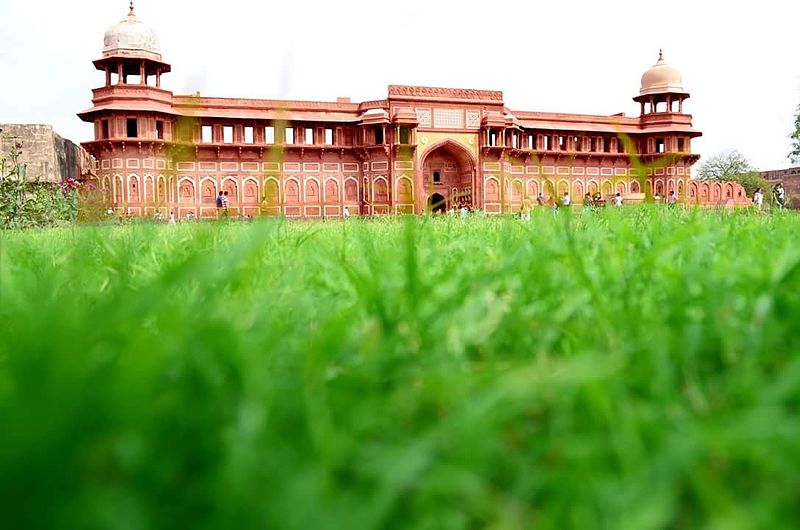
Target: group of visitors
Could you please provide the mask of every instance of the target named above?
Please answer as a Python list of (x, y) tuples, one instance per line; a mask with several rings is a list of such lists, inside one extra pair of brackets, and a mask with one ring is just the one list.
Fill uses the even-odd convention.
[[(778, 182), (772, 189), (772, 194), (775, 205), (780, 209), (786, 208), (786, 193), (782, 183)], [(752, 202), (756, 209), (760, 211), (763, 207), (764, 199), (764, 194), (760, 186), (754, 191)]]
[[(778, 182), (772, 189), (772, 197), (775, 205), (780, 209), (786, 208), (786, 193), (782, 183)], [(759, 210), (762, 208), (764, 197), (764, 195), (760, 188), (758, 188), (754, 194), (753, 201)]]
[(219, 191), (216, 199), (217, 217), (228, 217), (229, 213), (228, 209), (229, 207), (229, 200), (228, 191)]
[[(459, 202), (457, 203), (453, 203), (447, 211), (447, 215), (454, 217), (458, 215), (461, 219), (465, 219), (475, 212), (470, 204), (463, 202)], [(437, 212), (441, 214), (442, 210), (440, 208)]]

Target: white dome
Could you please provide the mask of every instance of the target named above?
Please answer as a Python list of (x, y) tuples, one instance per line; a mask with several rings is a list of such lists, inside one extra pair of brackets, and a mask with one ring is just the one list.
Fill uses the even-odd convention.
[(143, 58), (161, 61), (160, 42), (156, 32), (140, 21), (134, 13), (133, 2), (130, 3), (130, 11), (127, 17), (107, 30), (104, 37), (103, 57), (126, 57)]
[(682, 77), (679, 71), (674, 67), (666, 63), (663, 58), (663, 54), (660, 51), (658, 60), (655, 65), (645, 72), (641, 79), (641, 85), (640, 94), (645, 95), (669, 93), (683, 93)]

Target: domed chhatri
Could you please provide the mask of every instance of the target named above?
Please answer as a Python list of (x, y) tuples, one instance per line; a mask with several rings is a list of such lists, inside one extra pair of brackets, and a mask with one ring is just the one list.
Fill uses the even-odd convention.
[(128, 17), (108, 29), (104, 36), (103, 58), (114, 57), (128, 57), (149, 59), (161, 61), (160, 42), (156, 32), (138, 19), (135, 15), (133, 1), (130, 1)]
[(641, 79), (641, 84), (640, 95), (646, 95), (670, 93), (684, 93), (682, 82), (682, 77), (679, 70), (665, 62), (663, 58), (663, 51), (660, 49), (657, 63), (644, 73)]

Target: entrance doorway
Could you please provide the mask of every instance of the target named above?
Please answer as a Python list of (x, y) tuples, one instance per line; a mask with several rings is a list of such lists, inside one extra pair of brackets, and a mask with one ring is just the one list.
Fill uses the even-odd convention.
[(464, 146), (450, 139), (446, 139), (442, 143), (434, 145), (424, 156), (421, 165), (422, 181), (417, 184), (426, 191), (428, 196), (427, 210), (432, 211), (445, 211), (449, 208), (459, 208), (463, 205), (469, 207), (475, 207), (473, 193), (475, 184), (474, 179), (476, 163), (471, 152)]
[(444, 196), (438, 193), (434, 193), (429, 196), (428, 202), (428, 210), (432, 213), (446, 213), (446, 200)]

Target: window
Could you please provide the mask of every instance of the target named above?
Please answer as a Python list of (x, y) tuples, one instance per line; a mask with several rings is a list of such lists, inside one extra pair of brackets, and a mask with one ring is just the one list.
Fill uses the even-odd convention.
[(544, 141), (544, 150), (548, 151), (552, 149), (552, 138), (550, 135), (546, 135), (543, 137)]
[(684, 152), (686, 148), (686, 143), (684, 139), (685, 138), (678, 138), (677, 141), (677, 147), (679, 152)]
[(404, 145), (410, 143), (410, 131), (408, 127), (400, 127), (399, 130), (399, 143)]
[(433, 182), (436, 183), (440, 183), (441, 181), (441, 176), (439, 171), (434, 171), (433, 174)]
[(305, 144), (312, 145), (314, 144), (314, 132), (313, 128), (305, 128)]
[(270, 145), (275, 143), (275, 130), (273, 126), (266, 126), (265, 129), (265, 143)]
[(536, 140), (535, 136), (531, 134), (532, 135), (528, 135), (527, 140), (528, 138), (528, 150), (532, 150), (536, 149)]
[(160, 140), (164, 140), (164, 122), (161, 120), (156, 120), (156, 138)]
[(617, 150), (616, 148), (617, 153), (624, 153), (625, 151), (624, 141), (623, 141), (621, 137), (616, 140), (617, 144)]
[(588, 146), (588, 150), (591, 152), (595, 152), (596, 148), (596, 144), (595, 143), (596, 141), (594, 137), (590, 137), (589, 139)]
[(374, 131), (375, 145), (381, 145), (384, 143), (383, 132), (383, 128), (380, 126), (376, 126), (375, 128), (374, 126)]
[(559, 150), (566, 150), (567, 138), (564, 136), (559, 136), (558, 139), (559, 146)]
[(333, 145), (333, 132), (334, 132), (332, 128), (326, 128), (325, 131), (325, 145)]
[(349, 128), (347, 128), (344, 132), (344, 142), (346, 146), (352, 146), (354, 141), (353, 134), (353, 130)]
[(101, 139), (107, 139), (110, 137), (109, 124), (109, 120), (105, 119), (101, 121)]
[(223, 126), (223, 142), (226, 144), (232, 144), (234, 140), (234, 130), (233, 126)]
[(254, 142), (254, 128), (251, 126), (245, 126), (244, 129), (244, 143), (249, 144), (253, 144)]
[(196, 126), (194, 120), (187, 118), (178, 118), (175, 123), (175, 131), (180, 142), (192, 142), (194, 138)]
[(601, 140), (603, 147), (603, 151), (607, 153), (611, 152), (610, 151), (611, 143), (609, 138), (603, 138)]
[(661, 138), (657, 138), (655, 142), (655, 149), (657, 153), (664, 153), (665, 151), (665, 139)]
[(492, 147), (496, 146), (497, 140), (497, 136), (496, 132), (492, 131), (490, 131), (489, 136), (489, 146), (493, 146)]
[(517, 133), (512, 133), (512, 147), (515, 149), (519, 148), (519, 137)]
[(138, 138), (138, 120), (135, 118), (127, 118), (127, 138)]
[(285, 144), (289, 145), (294, 144), (294, 129), (288, 126), (285, 130), (284, 138), (285, 140)]
[(573, 150), (577, 151), (581, 151), (582, 149), (582, 140), (581, 138), (577, 136), (573, 136)]
[(201, 128), (201, 143), (213, 143), (213, 127), (210, 125), (203, 125)]

